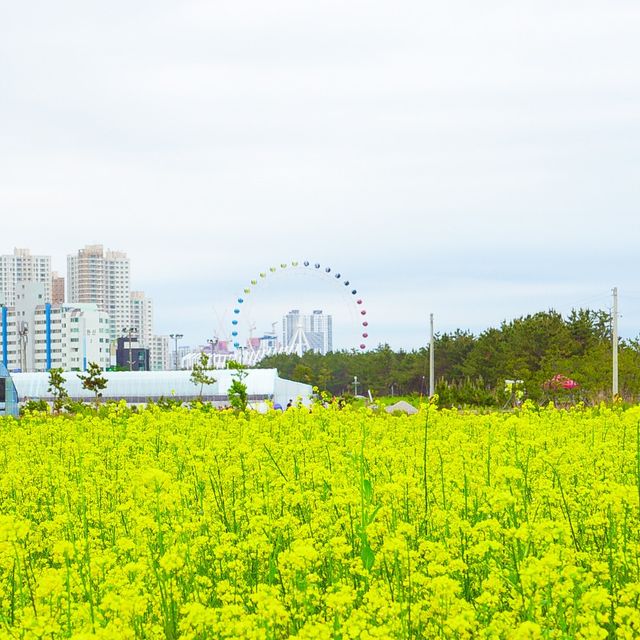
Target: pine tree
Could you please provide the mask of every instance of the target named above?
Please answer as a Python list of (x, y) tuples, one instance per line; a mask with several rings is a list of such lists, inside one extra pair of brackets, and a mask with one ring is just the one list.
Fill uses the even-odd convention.
[(103, 370), (96, 362), (89, 362), (87, 372), (84, 374), (77, 374), (78, 378), (81, 380), (83, 388), (92, 391), (95, 395), (95, 400), (96, 408), (99, 404), (102, 395), (102, 391), (106, 388), (108, 380), (102, 376)]
[(48, 391), (52, 394), (54, 399), (53, 404), (54, 413), (59, 413), (62, 408), (66, 405), (69, 399), (69, 395), (64, 386), (66, 380), (63, 376), (63, 368), (53, 368), (49, 370), (49, 384)]

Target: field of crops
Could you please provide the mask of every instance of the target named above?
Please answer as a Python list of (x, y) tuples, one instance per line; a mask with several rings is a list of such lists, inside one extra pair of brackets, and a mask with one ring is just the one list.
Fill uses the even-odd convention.
[(0, 421), (0, 636), (4, 638), (437, 638), (637, 638), (640, 634), (640, 489), (639, 410), (588, 409), (566, 412), (528, 407), (511, 414), (466, 415), (426, 408), (411, 418), (374, 414), (365, 409), (296, 409), (264, 415), (181, 409), (166, 411), (155, 408), (132, 415), (121, 405), (100, 416), (52, 417), (44, 415)]

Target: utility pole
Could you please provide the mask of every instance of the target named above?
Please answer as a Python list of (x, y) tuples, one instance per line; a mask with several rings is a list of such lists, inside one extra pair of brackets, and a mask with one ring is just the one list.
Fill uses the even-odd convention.
[(614, 402), (619, 393), (618, 384), (618, 291), (616, 286), (612, 289), (613, 297), (612, 324), (612, 367), (613, 371), (612, 376), (612, 393)]
[(136, 339), (138, 330), (134, 327), (128, 327), (124, 329), (128, 337), (128, 364), (130, 373), (133, 369), (132, 352), (132, 334), (136, 333)]
[(183, 338), (183, 334), (175, 333), (177, 334), (170, 334), (170, 338), (174, 340), (175, 348), (175, 370), (178, 370), (178, 340), (182, 338)]
[(434, 330), (434, 315), (432, 312), (430, 315), (430, 336), (429, 359), (429, 397), (433, 396), (435, 392), (435, 378), (434, 353), (435, 349)]
[(20, 368), (21, 372), (27, 372), (28, 368), (27, 363), (27, 353), (28, 331), (28, 324), (24, 321), (19, 321), (17, 324), (17, 332), (20, 348)]

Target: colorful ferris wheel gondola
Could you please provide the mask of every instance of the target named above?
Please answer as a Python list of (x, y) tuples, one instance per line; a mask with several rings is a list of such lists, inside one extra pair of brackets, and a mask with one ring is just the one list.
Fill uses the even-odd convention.
[[(289, 263), (282, 262), (277, 266), (271, 266), (266, 270), (259, 272), (257, 277), (251, 279), (248, 285), (243, 288), (243, 294), (238, 297), (234, 306), (231, 330), (232, 341), (234, 348), (238, 349), (243, 346), (240, 328), (240, 320), (243, 316), (243, 309), (252, 293), (260, 288), (270, 275), (276, 275), (285, 271), (298, 268), (300, 264), (297, 260)], [(366, 319), (367, 314), (363, 299), (358, 297), (358, 290), (354, 288), (349, 279), (343, 277), (341, 272), (333, 270), (331, 266), (324, 265), (306, 260), (302, 262), (302, 267), (311, 271), (316, 272), (341, 283), (349, 292), (360, 314), (357, 348), (364, 351), (367, 347), (367, 341), (369, 337), (368, 329), (369, 323)]]

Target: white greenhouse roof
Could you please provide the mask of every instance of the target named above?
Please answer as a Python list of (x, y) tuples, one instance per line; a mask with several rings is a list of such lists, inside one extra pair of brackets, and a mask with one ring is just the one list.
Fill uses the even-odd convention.
[[(103, 376), (107, 379), (107, 384), (102, 393), (102, 399), (124, 399), (131, 403), (146, 403), (149, 399), (156, 400), (162, 397), (180, 399), (187, 401), (196, 398), (200, 395), (200, 385), (195, 385), (190, 379), (191, 371), (159, 371), (119, 372), (103, 372)], [(282, 404), (300, 397), (305, 401), (310, 398), (312, 391), (311, 385), (296, 382), (279, 378), (276, 369), (252, 369), (247, 371), (245, 381), (250, 402), (269, 400)], [(52, 400), (53, 396), (49, 390), (49, 374), (45, 372), (11, 374), (20, 402), (29, 399), (39, 399)], [(226, 369), (208, 371), (217, 381), (211, 385), (204, 385), (202, 392), (202, 399), (207, 401), (228, 402), (227, 392), (233, 380), (232, 376), (233, 370)], [(83, 388), (77, 372), (66, 371), (62, 374), (66, 381), (64, 386), (71, 398), (79, 400), (89, 400), (94, 397), (94, 393)]]

